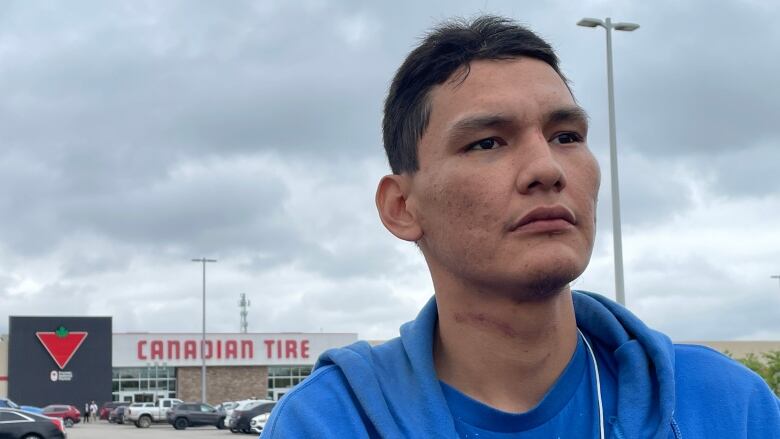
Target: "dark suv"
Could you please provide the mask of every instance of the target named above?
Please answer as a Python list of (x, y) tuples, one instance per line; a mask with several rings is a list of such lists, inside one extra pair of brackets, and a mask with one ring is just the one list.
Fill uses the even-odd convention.
[(265, 402), (267, 403), (262, 403), (248, 410), (241, 411), (235, 410), (233, 414), (233, 419), (231, 423), (231, 431), (240, 431), (247, 434), (252, 433), (250, 424), (252, 419), (256, 416), (267, 413), (270, 413), (273, 408), (276, 404), (276, 402)]
[(204, 403), (196, 402), (194, 403), (182, 403), (177, 405), (167, 413), (167, 420), (176, 430), (182, 430), (191, 426), (205, 426), (210, 425), (215, 426), (219, 429), (225, 429), (224, 420), (226, 415), (223, 411), (219, 411), (213, 407)]

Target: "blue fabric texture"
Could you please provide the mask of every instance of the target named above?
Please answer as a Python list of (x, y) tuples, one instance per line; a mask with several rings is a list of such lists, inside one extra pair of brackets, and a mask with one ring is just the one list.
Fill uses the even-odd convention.
[[(599, 418), (595, 377), (596, 369), (581, 337), (575, 352), (566, 368), (539, 404), (530, 411), (520, 414), (502, 412), (473, 399), (443, 382), (442, 389), (454, 420), (457, 433), (462, 438), (497, 439), (546, 439), (559, 437), (592, 439), (599, 437)], [(616, 411), (615, 391), (616, 383), (611, 372), (600, 366), (599, 376), (603, 396), (605, 420), (615, 415)], [(605, 422), (605, 431), (608, 438), (611, 433), (611, 425)], [(607, 361), (600, 357), (596, 360), (602, 365)]]
[[(600, 363), (601, 375), (615, 378), (604, 398), (615, 402), (604, 407), (610, 437), (617, 439), (643, 439), (780, 438), (780, 401), (769, 389), (760, 377), (738, 363), (713, 350), (699, 346), (672, 344), (668, 337), (649, 328), (625, 308), (597, 294), (575, 291), (573, 296), (577, 325), (591, 343)], [(400, 337), (375, 347), (363, 342), (323, 353), (310, 377), (285, 396), (275, 408), (262, 434), (263, 439), (302, 438), (459, 438), (458, 428), (448, 402), (454, 398), (438, 379), (434, 370), (432, 351), (437, 312), (435, 299), (431, 299), (416, 319), (403, 325)], [(559, 434), (563, 437), (579, 437), (566, 426)], [(571, 362), (567, 369), (578, 366)]]

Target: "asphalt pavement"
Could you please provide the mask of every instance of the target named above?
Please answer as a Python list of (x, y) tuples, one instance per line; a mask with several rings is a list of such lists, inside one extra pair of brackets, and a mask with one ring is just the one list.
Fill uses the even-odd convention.
[(68, 439), (164, 439), (172, 437), (179, 439), (256, 439), (258, 435), (252, 434), (232, 433), (228, 430), (219, 430), (215, 427), (193, 427), (182, 430), (176, 430), (168, 424), (155, 424), (146, 429), (137, 428), (132, 424), (126, 425), (110, 424), (106, 421), (100, 421), (96, 423), (80, 423), (66, 430)]

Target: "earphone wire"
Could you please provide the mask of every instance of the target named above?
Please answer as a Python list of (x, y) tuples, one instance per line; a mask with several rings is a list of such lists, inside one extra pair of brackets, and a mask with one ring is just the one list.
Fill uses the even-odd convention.
[(604, 418), (602, 398), (600, 380), (600, 375), (597, 361), (593, 350), (590, 344), (587, 339), (578, 327), (577, 329), (580, 335), (585, 343), (593, 362), (595, 374), (597, 397), (598, 409), (599, 417), (600, 439), (605, 439), (605, 435)]

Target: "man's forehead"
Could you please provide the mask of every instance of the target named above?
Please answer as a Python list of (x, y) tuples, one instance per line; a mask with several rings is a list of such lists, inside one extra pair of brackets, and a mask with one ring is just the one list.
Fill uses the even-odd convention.
[(530, 86), (540, 83), (555, 83), (555, 85), (567, 88), (565, 81), (559, 73), (551, 66), (545, 62), (534, 58), (524, 57), (503, 59), (491, 59), (473, 60), (457, 69), (443, 82), (432, 89), (435, 90), (447, 90), (456, 92), (466, 85), (470, 87), (482, 87), (494, 85), (503, 81), (512, 80), (522, 81), (526, 85)]
[[(460, 72), (453, 73), (447, 81), (432, 88), (429, 94), (429, 101), (433, 114), (444, 110), (447, 114), (470, 112), (512, 112), (522, 107), (529, 111), (554, 111), (555, 107), (573, 107), (577, 106), (565, 82), (552, 67), (542, 61), (526, 58), (517, 58), (508, 60), (484, 60), (474, 61)], [(537, 106), (541, 108), (529, 108)]]

